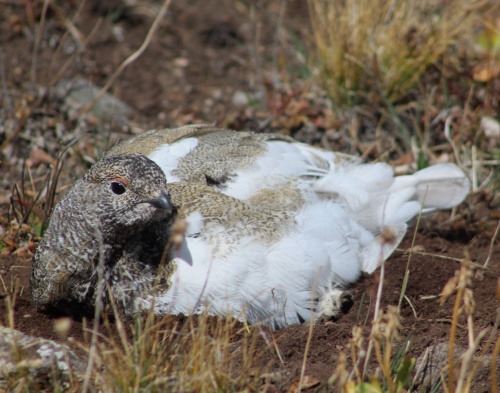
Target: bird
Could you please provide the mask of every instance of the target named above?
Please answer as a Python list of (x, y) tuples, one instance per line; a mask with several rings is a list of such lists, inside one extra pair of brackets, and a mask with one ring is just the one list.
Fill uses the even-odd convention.
[(152, 310), (157, 314), (200, 314), (232, 316), (246, 322), (267, 325), (277, 329), (293, 324), (326, 319), (335, 321), (354, 304), (348, 288), (364, 273), (371, 274), (391, 255), (405, 235), (409, 222), (420, 214), (453, 207), (461, 203), (470, 192), (470, 181), (461, 169), (451, 163), (438, 164), (405, 176), (395, 176), (391, 166), (382, 162), (368, 163), (347, 154), (333, 152), (299, 142), (288, 136), (217, 128), (213, 125), (188, 125), (183, 127), (148, 131), (113, 146), (66, 194), (56, 206), (33, 258), (31, 293), (35, 304), (41, 311), (83, 315), (92, 312), (97, 305), (109, 311), (112, 307), (127, 318)]

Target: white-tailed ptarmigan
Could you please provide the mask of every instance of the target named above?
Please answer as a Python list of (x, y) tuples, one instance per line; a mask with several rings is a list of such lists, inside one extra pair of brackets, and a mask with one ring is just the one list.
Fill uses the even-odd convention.
[[(111, 295), (121, 313), (131, 315), (153, 308), (157, 314), (207, 312), (214, 314), (232, 315), (252, 323), (259, 322), (279, 327), (320, 317), (337, 318), (350, 299), (341, 292), (347, 285), (356, 281), (362, 272), (372, 273), (393, 251), (404, 236), (408, 221), (422, 212), (451, 208), (463, 201), (470, 189), (469, 179), (452, 163), (435, 165), (408, 176), (394, 177), (392, 168), (385, 163), (365, 164), (352, 157), (315, 148), (282, 135), (230, 131), (200, 124), (173, 129), (150, 131), (115, 146), (68, 192), (55, 208), (48, 228), (35, 254), (31, 284), (32, 297), (39, 308), (79, 314), (91, 311), (97, 302), (108, 305)], [(170, 240), (175, 220), (187, 223), (183, 241), (176, 243)], [(97, 299), (99, 261), (104, 265), (102, 297)], [(380, 242), (381, 232), (388, 227), (395, 237), (392, 243)]]

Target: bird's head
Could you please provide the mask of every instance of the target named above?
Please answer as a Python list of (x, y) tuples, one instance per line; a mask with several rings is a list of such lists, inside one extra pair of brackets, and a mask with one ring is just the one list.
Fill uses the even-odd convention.
[(166, 179), (164, 173), (158, 165), (144, 156), (139, 154), (105, 157), (94, 165), (75, 188), (84, 197), (80, 200), (87, 213), (94, 216), (101, 229), (103, 236), (113, 238), (124, 235), (128, 237), (131, 230), (143, 227), (164, 218), (172, 212), (172, 206), (166, 188)]
[(160, 167), (151, 160), (140, 154), (105, 157), (92, 166), (85, 176), (76, 183), (55, 208), (47, 230), (34, 256), (31, 289), (33, 299), (39, 308), (67, 312), (69, 307), (88, 305), (95, 297), (99, 261), (103, 260), (105, 265), (104, 280), (112, 282), (117, 280), (117, 269), (123, 269), (124, 259), (137, 258), (136, 269), (143, 264), (145, 269), (155, 264), (165, 245), (168, 234), (168, 225), (173, 209), (166, 188), (166, 178)]

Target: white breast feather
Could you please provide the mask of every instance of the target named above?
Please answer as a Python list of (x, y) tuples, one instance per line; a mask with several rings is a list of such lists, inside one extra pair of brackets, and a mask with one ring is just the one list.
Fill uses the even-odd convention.
[(358, 279), (363, 265), (363, 249), (375, 242), (375, 237), (351, 220), (339, 206), (331, 201), (318, 200), (313, 204), (305, 207), (296, 218), (297, 226), (278, 241), (270, 245), (262, 244), (251, 238), (241, 239), (237, 252), (223, 258), (210, 258), (211, 246), (205, 239), (188, 237), (175, 258), (176, 270), (173, 279), (173, 287), (165, 294), (154, 299), (157, 312), (182, 313), (198, 312), (208, 306), (211, 313), (228, 313), (240, 318), (246, 319), (249, 323), (272, 320), (275, 327), (310, 319), (314, 314), (311, 309), (316, 299), (336, 286), (342, 287)]

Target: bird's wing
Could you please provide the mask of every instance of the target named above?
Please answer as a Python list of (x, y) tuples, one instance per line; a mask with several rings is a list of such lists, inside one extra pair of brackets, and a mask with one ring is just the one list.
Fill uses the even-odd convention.
[(335, 154), (297, 142), (288, 136), (279, 134), (261, 134), (245, 131), (239, 132), (214, 127), (210, 125), (191, 125), (179, 128), (148, 131), (127, 141), (120, 142), (109, 151), (107, 155), (114, 155), (140, 153), (155, 161), (166, 174), (168, 182), (186, 181), (206, 184), (226, 193), (225, 188), (232, 185), (239, 189), (238, 181), (245, 184), (267, 178), (271, 175), (286, 176), (299, 176), (306, 175), (321, 176), (333, 165), (333, 161), (345, 158), (343, 154)]
[(246, 131), (240, 132), (216, 127), (210, 124), (194, 124), (176, 128), (168, 128), (156, 130), (150, 130), (127, 140), (119, 142), (106, 153), (107, 156), (139, 153), (148, 156), (164, 145), (172, 145), (188, 138), (196, 138), (202, 140), (211, 146), (215, 142), (222, 145), (227, 144), (234, 144), (240, 142), (244, 146), (246, 141), (249, 137), (256, 142), (262, 142), (272, 140), (281, 140), (295, 143), (294, 139), (285, 135), (269, 133), (267, 134), (258, 134)]
[(106, 154), (106, 156), (133, 154), (139, 153), (148, 156), (162, 145), (168, 144), (169, 145), (190, 137), (199, 137), (202, 135), (220, 131), (221, 130), (211, 125), (189, 125), (177, 128), (169, 128), (157, 130), (150, 130), (134, 137), (117, 143)]
[[(256, 206), (223, 194), (207, 186), (195, 183), (180, 182), (167, 185), (173, 205), (179, 206), (179, 216), (187, 220), (192, 227), (188, 227), (188, 235), (193, 237), (202, 236), (210, 243), (212, 255), (224, 258), (230, 256), (233, 251), (231, 247), (237, 247), (242, 238), (251, 238), (264, 244), (268, 244), (278, 239), (294, 225), (294, 216), (302, 206), (297, 201), (298, 194), (287, 193), (288, 197), (282, 197), (285, 204), (278, 209), (274, 208), (274, 199), (272, 195), (267, 198), (268, 204), (263, 201)], [(202, 222), (194, 224), (192, 217), (202, 217)]]

